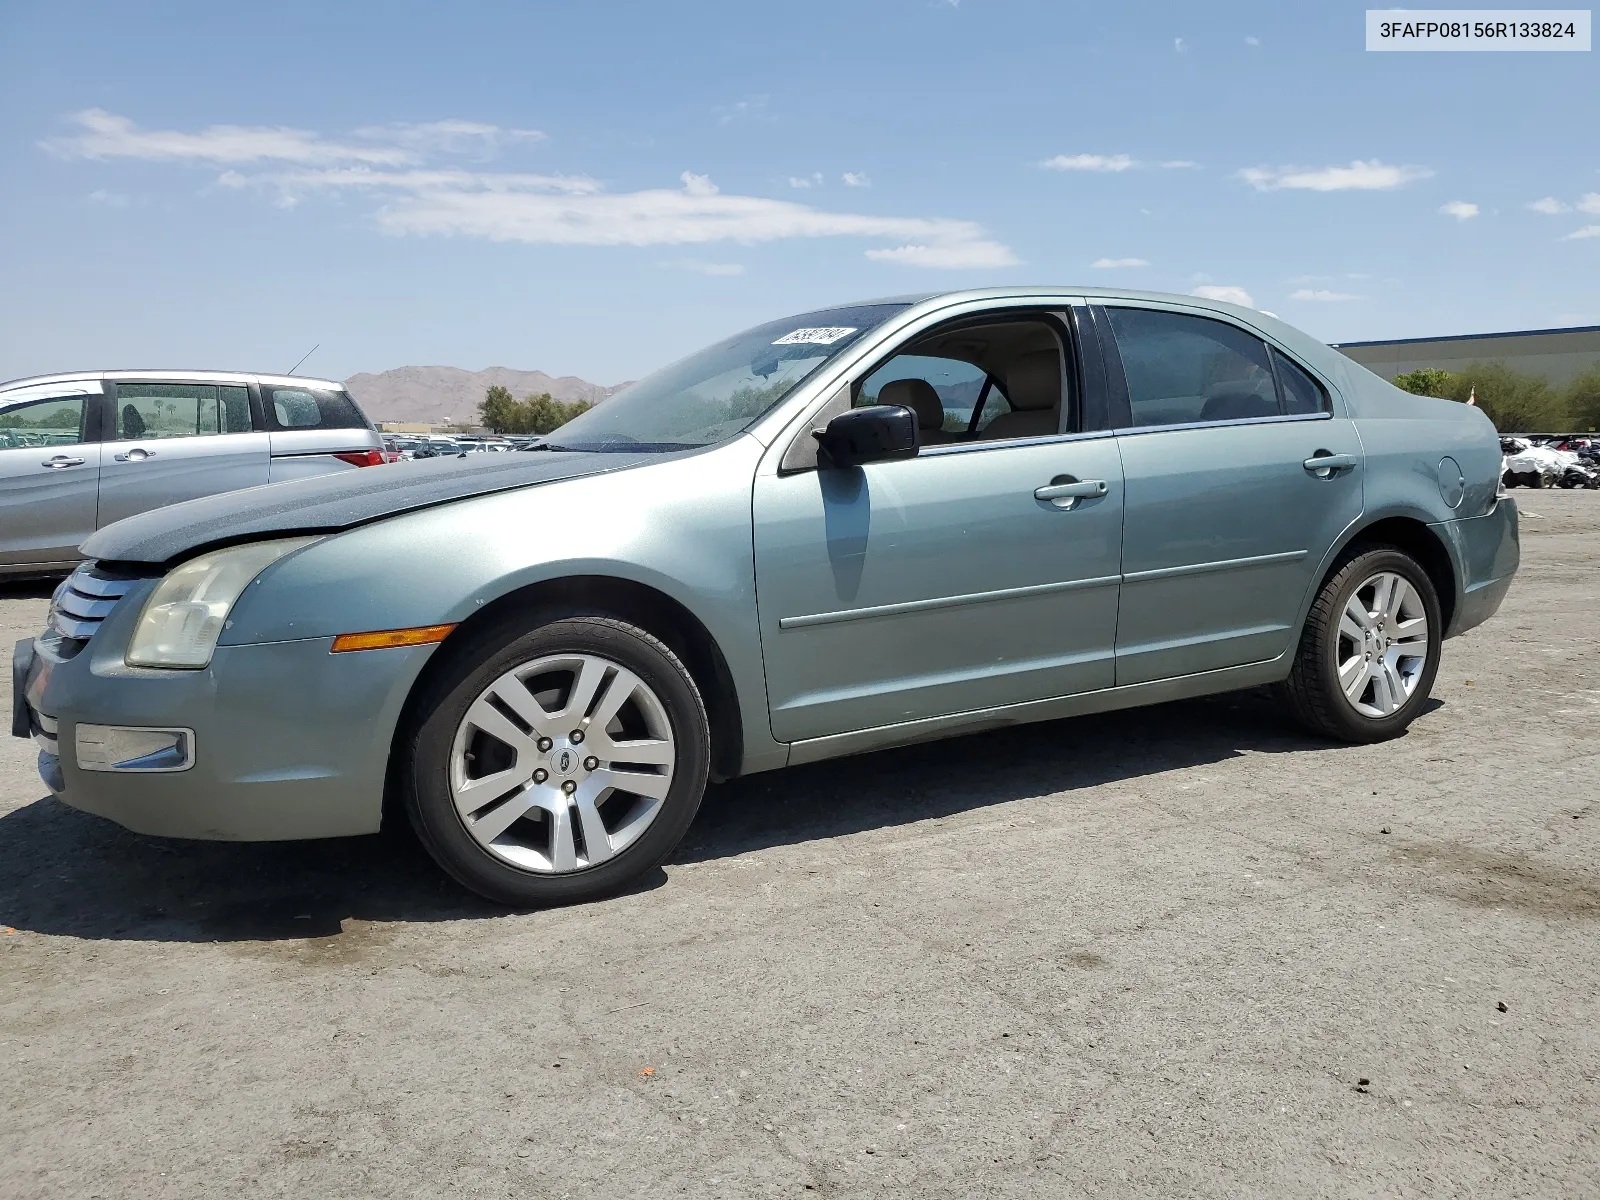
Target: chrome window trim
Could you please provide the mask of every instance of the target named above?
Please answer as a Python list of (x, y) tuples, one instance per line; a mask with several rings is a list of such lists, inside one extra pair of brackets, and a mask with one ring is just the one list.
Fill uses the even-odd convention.
[(1248, 426), (1311, 421), (1326, 421), (1334, 419), (1334, 415), (1328, 411), (1311, 414), (1281, 414), (1265, 417), (1175, 423), (1147, 426), (1130, 426), (1109, 431), (1118, 437), (1183, 430), (1222, 428), (1238, 426)]
[(1103, 439), (1115, 436), (1115, 431), (1107, 430), (1092, 431), (1044, 435), (1022, 438), (998, 438), (986, 440), (981, 439), (965, 442), (920, 446), (917, 455), (912, 458), (899, 461), (912, 461), (926, 457), (930, 458), (992, 450)]

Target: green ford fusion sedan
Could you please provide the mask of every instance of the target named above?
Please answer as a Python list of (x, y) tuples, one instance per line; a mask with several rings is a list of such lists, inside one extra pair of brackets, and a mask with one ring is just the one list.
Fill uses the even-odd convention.
[(204, 839), (304, 839), (369, 833), (407, 818), (438, 863), (470, 889), (514, 906), (580, 900), (614, 891), (666, 859), (691, 822), (708, 781), (998, 726), (1273, 684), (1297, 720), (1329, 739), (1366, 743), (1399, 735), (1426, 705), (1445, 640), (1494, 615), (1518, 565), (1517, 509), (1497, 494), (1500, 454), (1495, 429), (1478, 409), (1404, 393), (1309, 337), (1256, 310), (1185, 297), (1067, 288), (1015, 287), (839, 305), (756, 326), (656, 372), (519, 453), (442, 458), (261, 487), (150, 511), (99, 530), (81, 547), (86, 562), (56, 591), (46, 631), (16, 647), (14, 733), (38, 741), (40, 774), (63, 802), (147, 834)]

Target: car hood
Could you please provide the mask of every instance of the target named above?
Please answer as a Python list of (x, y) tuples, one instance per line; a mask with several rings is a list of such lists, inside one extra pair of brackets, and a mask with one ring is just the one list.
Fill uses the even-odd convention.
[(594, 474), (624, 470), (679, 455), (570, 452), (521, 452), (507, 455), (460, 457), (399, 463), (244, 489), (176, 504), (124, 519), (94, 533), (81, 546), (83, 556), (105, 562), (164, 564), (199, 550), (268, 537), (331, 533), (395, 515), (458, 500)]

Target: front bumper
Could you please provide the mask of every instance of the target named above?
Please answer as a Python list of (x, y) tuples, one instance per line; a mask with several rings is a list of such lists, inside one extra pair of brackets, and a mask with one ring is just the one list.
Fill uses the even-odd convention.
[(1438, 523), (1430, 526), (1447, 544), (1457, 575), (1457, 602), (1445, 637), (1454, 637), (1486, 621), (1496, 613), (1509, 589), (1520, 562), (1519, 517), (1516, 501), (1502, 496), (1491, 511), (1481, 516)]
[[(187, 671), (128, 668), (121, 655), (143, 599), (131, 592), (81, 650), (50, 635), (17, 646), (22, 666), (14, 679), (15, 733), (23, 724), (40, 747), (40, 774), (61, 801), (140, 833), (194, 839), (254, 841), (334, 837), (375, 832), (381, 824), (385, 781), (393, 734), (407, 695), (434, 646), (331, 655), (331, 638), (219, 647), (208, 669)], [(174, 771), (84, 769), (76, 759), (78, 724), (192, 730), (191, 765)]]

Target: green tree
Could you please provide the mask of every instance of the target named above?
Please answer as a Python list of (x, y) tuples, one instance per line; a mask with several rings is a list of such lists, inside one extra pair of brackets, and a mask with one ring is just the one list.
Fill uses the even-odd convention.
[(496, 385), (488, 388), (484, 400), (478, 405), (483, 424), (495, 433), (522, 432), (514, 427), (520, 416), (520, 405), (505, 386)]
[(1393, 381), (1396, 386), (1408, 392), (1419, 395), (1441, 398), (1451, 398), (1460, 378), (1452, 372), (1435, 368), (1421, 368), (1414, 371), (1396, 376)]
[(546, 434), (563, 425), (591, 407), (588, 402), (580, 401), (565, 403), (556, 400), (548, 393), (530, 395), (522, 400), (516, 400), (506, 388), (496, 385), (488, 389), (479, 409), (484, 425), (497, 434)]
[(1475, 391), (1478, 405), (1491, 419), (1501, 433), (1533, 433), (1557, 431), (1567, 424), (1567, 400), (1542, 376), (1517, 371), (1498, 361), (1471, 364), (1456, 373), (1456, 383), (1447, 398), (1463, 402)]
[(1567, 412), (1567, 419), (1572, 431), (1600, 431), (1600, 366), (1595, 366), (1582, 373), (1569, 383), (1564, 393)]

